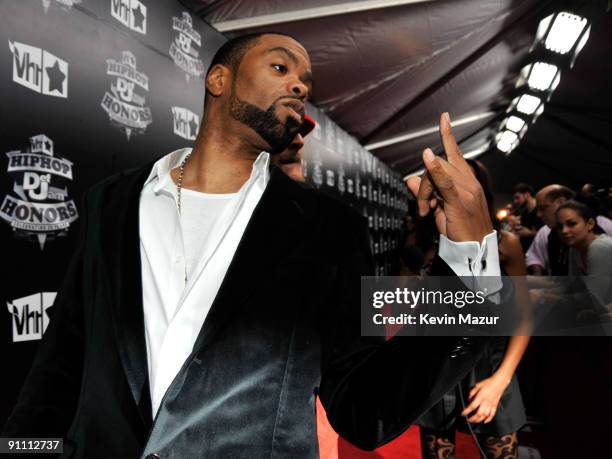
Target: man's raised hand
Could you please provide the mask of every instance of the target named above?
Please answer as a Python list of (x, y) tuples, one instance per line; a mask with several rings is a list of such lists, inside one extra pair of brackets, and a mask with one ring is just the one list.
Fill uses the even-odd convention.
[(439, 232), (455, 242), (468, 241), (474, 241), (481, 242), (485, 236), (492, 231), (492, 224), (483, 190), (458, 146), (452, 131), (448, 113), (443, 113), (440, 118), (440, 135), (447, 159), (434, 155), (431, 149), (427, 148), (423, 153), (423, 159), (426, 171), (421, 177), (410, 177), (406, 184), (417, 200), (419, 215), (424, 216), (430, 211), (434, 212), (436, 224)]

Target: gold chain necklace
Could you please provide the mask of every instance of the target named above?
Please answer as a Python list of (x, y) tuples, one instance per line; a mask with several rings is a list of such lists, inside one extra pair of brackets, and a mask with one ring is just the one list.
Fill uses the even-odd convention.
[(177, 205), (179, 214), (181, 214), (181, 194), (182, 184), (184, 172), (184, 168), (187, 161), (191, 154), (192, 153), (188, 153), (182, 162), (179, 167), (179, 172), (177, 188)]
[[(182, 184), (184, 172), (184, 168), (187, 161), (191, 154), (191, 152), (186, 155), (186, 156), (182, 162), (179, 167), (179, 174), (177, 182), (177, 207), (180, 216), (181, 214), (181, 194)], [(187, 267), (185, 263), (184, 283), (187, 284)]]

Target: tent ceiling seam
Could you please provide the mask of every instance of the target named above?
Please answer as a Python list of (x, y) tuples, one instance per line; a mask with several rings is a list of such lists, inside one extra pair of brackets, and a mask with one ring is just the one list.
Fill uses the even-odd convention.
[(362, 139), (362, 143), (368, 142), (387, 127), (403, 116), (407, 112), (420, 103), (436, 91), (453, 78), (461, 73), (466, 68), (488, 52), (502, 39), (517, 26), (538, 13), (548, 7), (550, 1), (537, 5), (536, 7), (522, 15), (498, 33), (451, 69), (445, 74), (435, 81), (427, 88), (418, 95), (381, 123)]
[[(370, 151), (389, 146), (435, 133), (439, 130), (439, 126), (435, 125), (427, 128), (416, 131), (413, 131), (399, 136), (391, 138), (367, 145), (365, 145), (365, 148)], [(451, 123), (451, 127), (457, 127), (475, 122), (485, 118), (494, 116), (497, 113), (493, 111), (488, 111), (479, 114), (467, 116), (462, 118), (458, 118)]]
[(243, 18), (217, 22), (210, 24), (220, 32), (231, 32), (241, 30), (286, 23), (354, 13), (371, 11), (372, 10), (388, 8), (413, 4), (429, 2), (435, 0), (366, 0), (362, 1), (337, 4), (320, 7), (308, 8), (304, 9)]
[(327, 112), (332, 111), (350, 102), (366, 93), (377, 89), (381, 86), (391, 81), (399, 78), (408, 72), (414, 69), (422, 66), (440, 55), (452, 50), (456, 46), (466, 40), (483, 31), (491, 25), (491, 23), (505, 19), (509, 13), (506, 13), (503, 17), (497, 16), (486, 21), (478, 27), (463, 35), (459, 38), (451, 42), (439, 49), (435, 50), (430, 54), (415, 62), (386, 76), (339, 100), (335, 103), (329, 105), (322, 103), (321, 106), (328, 105), (323, 109)]

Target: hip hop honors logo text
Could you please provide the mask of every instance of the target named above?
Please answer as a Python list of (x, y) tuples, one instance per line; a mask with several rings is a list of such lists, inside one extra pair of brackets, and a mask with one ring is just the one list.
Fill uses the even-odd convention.
[(201, 46), (201, 35), (193, 27), (192, 18), (187, 12), (183, 12), (181, 18), (177, 17), (173, 17), (173, 30), (177, 31), (178, 33), (170, 47), (169, 53), (175, 64), (185, 72), (188, 81), (190, 76), (201, 78), (204, 73), (203, 61), (199, 58), (199, 51), (192, 45)]
[(120, 62), (113, 59), (107, 59), (107, 75), (114, 77), (109, 91), (105, 93), (101, 102), (101, 106), (108, 113), (111, 123), (125, 131), (128, 141), (132, 132), (137, 133), (143, 133), (152, 121), (152, 115), (149, 107), (145, 106), (146, 100), (144, 96), (136, 93), (135, 89), (139, 88), (145, 91), (149, 92), (149, 79), (145, 74), (137, 70), (135, 56), (129, 51), (122, 51), (122, 58)]
[(30, 146), (24, 151), (11, 151), (6, 153), (8, 160), (7, 171), (14, 179), (12, 194), (6, 194), (0, 208), (0, 217), (11, 225), (17, 237), (23, 237), (38, 242), (42, 251), (47, 239), (66, 235), (69, 227), (79, 216), (74, 201), (68, 197), (67, 183), (73, 180), (72, 162), (64, 158), (54, 156), (53, 141), (44, 135), (38, 135), (30, 138)]
[[(74, 5), (81, 3), (82, 0), (55, 0), (55, 2), (60, 8), (65, 10), (70, 11)], [(44, 9), (45, 14), (47, 13), (50, 6), (52, 2), (52, 0), (42, 0), (42, 4)]]

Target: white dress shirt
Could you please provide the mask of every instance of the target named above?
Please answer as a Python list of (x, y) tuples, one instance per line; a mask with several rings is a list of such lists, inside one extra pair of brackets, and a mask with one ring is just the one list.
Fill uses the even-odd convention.
[[(170, 153), (155, 163), (141, 191), (139, 224), (145, 333), (153, 419), (168, 387), (191, 352), (196, 339), (224, 278), (247, 224), (269, 181), (269, 154), (263, 151), (254, 162), (251, 175), (238, 192), (230, 195), (212, 196), (183, 189), (181, 199), (182, 216), (178, 214), (176, 186), (169, 172), (179, 166), (191, 149), (185, 148)], [(440, 255), (459, 276), (500, 276), (496, 234), (491, 232), (481, 244), (474, 242), (455, 243), (442, 236), (440, 243)], [(203, 224), (200, 239), (196, 236), (198, 226)], [(209, 220), (204, 214), (213, 215)]]
[[(185, 226), (180, 222), (176, 200), (176, 187), (169, 172), (181, 163), (191, 149), (180, 149), (162, 158), (154, 165), (141, 193), (139, 223), (145, 333), (153, 418), (167, 389), (191, 351), (201, 327), (215, 298), (247, 224), (268, 182), (269, 153), (261, 153), (253, 165), (251, 176), (223, 207), (216, 221), (208, 230), (203, 242), (197, 249), (199, 253), (194, 258), (200, 260), (185, 283), (185, 274), (189, 269), (183, 226), (194, 227), (189, 223)], [(187, 217), (195, 212), (189, 205), (194, 202), (187, 198)], [(200, 212), (207, 213), (210, 206), (204, 205)], [(182, 206), (187, 194), (182, 190)]]

